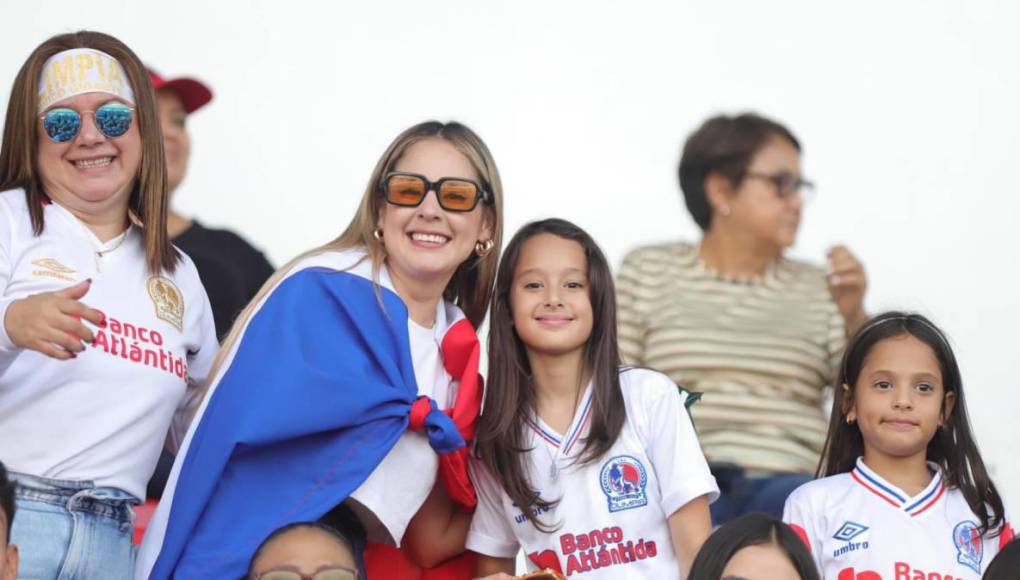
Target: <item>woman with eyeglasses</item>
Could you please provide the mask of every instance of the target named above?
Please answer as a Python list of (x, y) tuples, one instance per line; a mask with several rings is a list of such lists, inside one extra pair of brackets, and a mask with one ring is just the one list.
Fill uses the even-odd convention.
[[(473, 436), (482, 395), (478, 371), (480, 350), (474, 329), (482, 323), (492, 292), (502, 228), (502, 188), (497, 168), (485, 144), (472, 130), (458, 123), (425, 122), (403, 132), (391, 144), (375, 166), (354, 219), (337, 239), (296, 257), (273, 276), (238, 319), (215, 364), (205, 406), (188, 433), (142, 547), (137, 578), (220, 578), (241, 576), (254, 549), (269, 532), (285, 523), (323, 519), (351, 539), (362, 572), (366, 539), (369, 578), (418, 578), (418, 566), (430, 567), (463, 552), (475, 496), (466, 472), (466, 448)], [(470, 577), (474, 563), (461, 558), (434, 574), (436, 578)]]
[(803, 208), (814, 186), (801, 176), (801, 145), (784, 125), (754, 114), (711, 117), (687, 139), (679, 166), (679, 179), (689, 213), (704, 233), (699, 243), (670, 243), (639, 248), (627, 255), (618, 274), (619, 332), (620, 347), (627, 361), (665, 371), (680, 387), (705, 394), (692, 413), (702, 445), (723, 495), (711, 507), (716, 526), (747, 512), (762, 511), (780, 518), (786, 495), (809, 479), (818, 461), (827, 427), (822, 405), (823, 389), (829, 385), (848, 334), (866, 320), (864, 308), (866, 277), (860, 262), (842, 245), (828, 250), (826, 268), (788, 258), (783, 254), (795, 242)]
[(357, 569), (352, 541), (335, 528), (319, 522), (298, 522), (281, 527), (274, 531), (259, 545), (251, 559), (245, 579), (250, 580), (359, 580), (363, 578)]
[(193, 264), (170, 244), (166, 229), (167, 193), (162, 139), (150, 82), (136, 55), (119, 40), (101, 33), (85, 31), (51, 37), (33, 51), (17, 75), (11, 93), (0, 154), (0, 456), (17, 482), (18, 516), (11, 539), (22, 548), (21, 575), (32, 578), (129, 579), (133, 570), (132, 505), (141, 501), (164, 442), (173, 445), (197, 403), (198, 386), (205, 378), (218, 348), (209, 304)]

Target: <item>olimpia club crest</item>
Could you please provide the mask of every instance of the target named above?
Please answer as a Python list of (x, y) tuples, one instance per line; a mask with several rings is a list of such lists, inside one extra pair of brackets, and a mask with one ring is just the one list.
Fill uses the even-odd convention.
[(173, 282), (168, 278), (156, 275), (149, 278), (147, 284), (148, 293), (153, 302), (156, 317), (168, 323), (182, 332), (185, 306), (182, 294)]
[(603, 492), (607, 495), (609, 512), (615, 512), (645, 506), (648, 502), (646, 491), (647, 481), (647, 476), (645, 468), (639, 460), (629, 455), (620, 455), (610, 459), (603, 465), (600, 475), (600, 482)]
[(971, 521), (963, 521), (956, 525), (953, 531), (953, 541), (957, 549), (957, 559), (959, 563), (967, 566), (979, 574), (981, 573), (980, 566), (983, 556), (983, 542), (977, 524)]

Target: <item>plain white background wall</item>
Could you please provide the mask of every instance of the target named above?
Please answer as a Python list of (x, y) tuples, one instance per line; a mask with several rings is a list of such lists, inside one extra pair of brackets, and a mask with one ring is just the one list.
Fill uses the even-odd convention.
[(196, 75), (213, 85), (216, 99), (189, 121), (194, 143), (190, 174), (175, 199), (178, 208), (211, 224), (233, 227), (260, 245), (277, 264), (338, 234), (350, 218), (378, 155), (400, 130), (425, 118), (458, 119), (475, 128), (490, 145), (504, 177), (508, 234), (531, 219), (561, 215), (589, 229), (617, 265), (627, 250), (642, 243), (699, 236), (682, 204), (674, 171), (683, 140), (707, 115), (752, 109), (786, 122), (803, 141), (805, 174), (821, 186), (806, 214), (794, 256), (821, 262), (826, 245), (845, 241), (865, 262), (870, 278), (869, 309), (911, 308), (932, 315), (951, 335), (963, 369), (971, 417), (985, 458), (1011, 505), (1020, 503), (1017, 415), (1020, 410), (1020, 232), (1020, 191), (1017, 158), (1020, 142), (1020, 4), (1009, 0), (911, 0), (841, 4), (803, 0), (752, 2), (455, 1), (451, 2), (387, 1), (349, 3), (275, 2), (105, 2), (100, 6), (60, 0), (40, 2), (5, 2), (0, 23), (0, 98), (6, 104), (14, 75), (32, 49), (51, 34), (89, 27), (116, 35), (165, 76)]

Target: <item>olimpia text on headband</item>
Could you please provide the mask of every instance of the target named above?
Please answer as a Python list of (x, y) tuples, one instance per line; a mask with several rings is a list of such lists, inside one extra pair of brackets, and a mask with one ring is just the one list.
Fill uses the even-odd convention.
[[(90, 48), (73, 48), (56, 53), (48, 58), (43, 65), (38, 82), (38, 113), (46, 133), (54, 143), (67, 143), (77, 136), (82, 126), (83, 116), (92, 114), (97, 128), (105, 137), (114, 138), (124, 135), (131, 126), (135, 101), (134, 94), (123, 66), (109, 54)], [(71, 107), (69, 99), (87, 93), (103, 93), (119, 100), (105, 103), (91, 111), (81, 111)], [(50, 108), (57, 103), (66, 103), (63, 107)]]

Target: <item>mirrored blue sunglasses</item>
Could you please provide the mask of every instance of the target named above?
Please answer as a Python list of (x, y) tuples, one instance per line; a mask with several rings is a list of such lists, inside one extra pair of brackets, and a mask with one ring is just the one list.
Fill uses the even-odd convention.
[(129, 130), (133, 117), (133, 108), (121, 103), (108, 103), (93, 111), (84, 111), (80, 113), (74, 109), (62, 107), (51, 109), (40, 117), (47, 134), (54, 143), (65, 143), (71, 141), (79, 133), (82, 123), (82, 115), (92, 113), (97, 127), (106, 137), (113, 138), (122, 136)]

